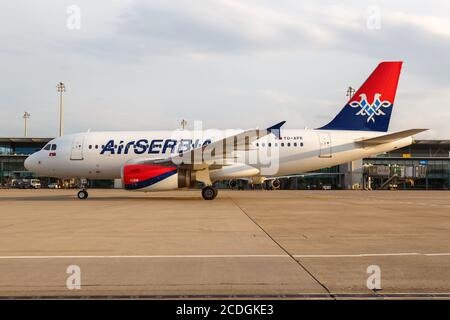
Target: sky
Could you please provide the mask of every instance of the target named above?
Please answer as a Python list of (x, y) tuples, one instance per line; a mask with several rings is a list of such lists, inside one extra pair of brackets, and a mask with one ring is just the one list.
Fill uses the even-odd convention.
[(111, 0), (55, 1), (3, 0), (0, 15), (0, 136), (23, 136), (24, 127), (23, 112), (30, 112), (29, 136), (52, 137), (58, 135), (59, 101), (56, 85), (60, 80), (66, 84), (64, 120), (65, 133), (108, 130), (171, 130), (179, 128), (182, 118), (188, 121), (188, 127), (201, 120), (204, 128), (245, 128), (266, 127), (286, 119), (286, 128), (316, 128), (329, 122), (346, 103), (347, 86), (358, 88), (379, 62), (389, 60), (404, 61), (389, 131), (413, 128), (431, 128), (417, 137), (425, 139), (450, 139), (450, 1), (372, 1), (350, 0), (336, 1), (314, 0), (240, 0)]

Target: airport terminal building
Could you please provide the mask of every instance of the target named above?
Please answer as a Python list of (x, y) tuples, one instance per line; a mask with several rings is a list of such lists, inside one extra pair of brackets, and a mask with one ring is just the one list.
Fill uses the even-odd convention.
[(45, 146), (52, 138), (0, 138), (0, 186), (11, 186), (15, 180), (31, 178), (34, 177), (32, 173), (27, 171), (24, 167), (24, 160), (30, 155)]
[[(450, 140), (416, 140), (411, 146), (349, 163), (290, 178), (281, 179), (281, 189), (398, 189), (450, 190)], [(23, 164), (27, 156), (42, 148), (42, 147), (53, 138), (0, 138), (0, 186), (12, 188), (14, 181), (22, 179), (39, 178), (43, 187), (56, 180), (46, 177), (36, 177), (25, 169)], [(96, 187), (114, 187), (114, 181), (92, 181), (91, 186)], [(219, 187), (228, 187), (228, 183), (219, 183)], [(242, 185), (243, 188), (250, 188), (250, 185)]]
[(406, 189), (429, 190), (450, 190), (450, 140), (416, 140), (412, 145), (371, 157), (318, 171), (311, 175), (298, 178), (282, 179), (281, 189), (323, 189), (323, 187), (334, 189)]

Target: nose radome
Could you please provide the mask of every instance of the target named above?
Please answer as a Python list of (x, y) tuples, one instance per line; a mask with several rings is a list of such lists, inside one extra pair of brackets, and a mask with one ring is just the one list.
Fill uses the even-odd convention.
[(29, 171), (33, 171), (33, 170), (35, 167), (34, 162), (35, 162), (33, 158), (33, 155), (31, 155), (27, 157), (24, 162), (24, 167)]

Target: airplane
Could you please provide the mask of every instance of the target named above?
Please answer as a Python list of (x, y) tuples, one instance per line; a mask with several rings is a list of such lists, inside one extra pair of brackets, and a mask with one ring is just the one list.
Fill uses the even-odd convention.
[[(91, 132), (72, 134), (53, 139), (39, 151), (29, 156), (25, 162), (25, 168), (39, 175), (65, 179), (71, 178), (86, 179), (121, 179), (124, 190), (145, 192), (189, 188), (201, 185), (203, 200), (214, 200), (219, 192), (212, 184), (216, 181), (230, 179), (250, 179), (256, 184), (282, 176), (294, 175), (349, 162), (407, 146), (413, 143), (413, 135), (428, 129), (412, 129), (391, 133), (387, 133), (402, 65), (402, 61), (381, 62), (335, 117), (328, 124), (316, 129), (281, 129), (285, 121), (280, 122), (266, 129), (234, 130), (226, 131), (192, 130), (127, 132)], [(82, 186), (77, 195), (79, 199), (88, 199), (87, 186)]]

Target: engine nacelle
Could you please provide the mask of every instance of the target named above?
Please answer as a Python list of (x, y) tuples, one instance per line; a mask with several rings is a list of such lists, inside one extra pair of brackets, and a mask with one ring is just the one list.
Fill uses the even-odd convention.
[(147, 163), (131, 163), (129, 164), (125, 164), (122, 169), (122, 182), (125, 190), (138, 191), (155, 191), (172, 190), (180, 188), (192, 186), (195, 181), (192, 177), (193, 176), (190, 170), (180, 169), (175, 166), (165, 166), (157, 164)]

